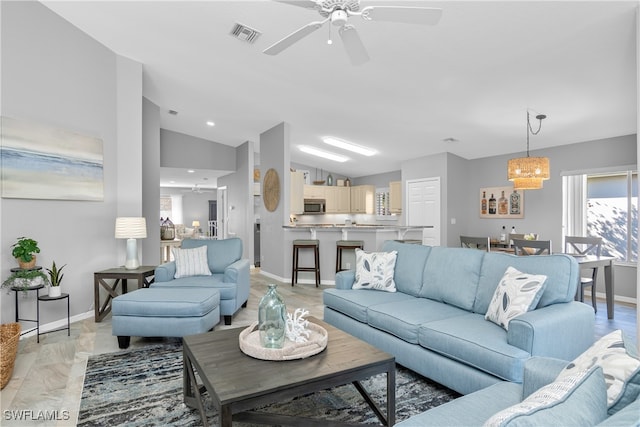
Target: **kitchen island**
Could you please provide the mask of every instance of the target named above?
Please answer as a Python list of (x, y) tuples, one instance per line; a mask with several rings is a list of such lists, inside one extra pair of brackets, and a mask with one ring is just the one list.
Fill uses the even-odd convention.
[[(286, 271), (290, 272), (292, 267), (292, 241), (298, 239), (319, 239), (321, 284), (331, 285), (335, 283), (336, 249), (336, 241), (341, 240), (360, 240), (364, 242), (364, 250), (368, 252), (379, 251), (385, 240), (400, 240), (420, 244), (422, 240), (423, 229), (428, 227), (365, 224), (299, 224), (283, 226), (285, 233), (285, 245), (290, 255), (286, 257)], [(312, 251), (300, 251), (299, 266), (313, 266), (313, 261)], [(342, 254), (344, 268), (355, 268), (355, 256), (353, 251), (347, 251)], [(315, 284), (313, 273), (299, 272), (298, 284)]]

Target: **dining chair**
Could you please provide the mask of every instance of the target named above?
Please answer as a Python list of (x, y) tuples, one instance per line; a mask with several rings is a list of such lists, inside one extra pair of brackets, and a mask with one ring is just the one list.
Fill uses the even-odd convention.
[(482, 237), (462, 236), (461, 234), (460, 239), (461, 247), (475, 249), (484, 250), (488, 252), (490, 251), (490, 237)]
[(513, 240), (516, 239), (524, 240), (525, 238), (525, 234), (511, 233), (508, 236), (509, 247), (513, 247)]
[[(568, 254), (580, 256), (592, 255), (601, 256), (602, 238), (599, 237), (565, 236), (565, 245), (564, 252)], [(596, 291), (595, 287), (597, 276), (598, 268), (591, 268), (591, 276), (583, 277), (581, 276), (579, 289), (577, 290), (576, 299), (584, 303), (584, 288), (591, 286), (592, 307), (597, 314)]]
[(550, 255), (552, 252), (552, 245), (550, 240), (533, 240), (517, 239), (513, 239), (513, 246), (515, 255)]

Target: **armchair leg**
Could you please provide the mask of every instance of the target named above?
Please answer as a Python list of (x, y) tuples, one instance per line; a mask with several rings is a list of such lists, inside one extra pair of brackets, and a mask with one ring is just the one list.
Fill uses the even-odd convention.
[(225, 325), (231, 325), (232, 323), (232, 316), (228, 315), (226, 315), (222, 317), (224, 317), (224, 321)]
[(129, 347), (130, 343), (130, 336), (117, 336), (119, 347), (121, 349), (125, 349)]
[(241, 306), (242, 308), (246, 308), (247, 306), (247, 302), (249, 301), (245, 301)]

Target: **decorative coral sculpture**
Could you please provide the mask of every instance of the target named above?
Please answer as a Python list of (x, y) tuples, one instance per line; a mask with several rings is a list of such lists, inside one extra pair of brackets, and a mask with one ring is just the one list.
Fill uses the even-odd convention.
[(309, 323), (304, 317), (308, 315), (309, 311), (305, 309), (297, 308), (292, 317), (291, 313), (287, 313), (287, 318), (285, 328), (286, 338), (293, 342), (300, 343), (306, 343), (310, 335), (310, 331), (306, 329)]

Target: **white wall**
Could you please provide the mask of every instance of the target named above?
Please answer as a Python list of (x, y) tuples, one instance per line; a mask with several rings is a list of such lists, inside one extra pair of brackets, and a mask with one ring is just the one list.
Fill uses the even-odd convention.
[[(119, 60), (118, 56), (37, 2), (1, 2), (2, 61), (1, 102), (3, 115), (30, 120), (102, 139), (104, 162), (104, 200), (100, 202), (9, 199), (2, 199), (0, 274), (4, 278), (16, 264), (9, 249), (18, 236), (29, 236), (38, 241), (42, 251), (38, 258), (38, 264), (48, 267), (54, 259), (58, 265), (66, 264), (63, 291), (70, 294), (71, 316), (93, 310), (93, 273), (124, 263), (118, 249), (125, 242), (114, 239), (114, 224), (119, 208), (119, 192), (123, 190), (118, 185), (118, 152), (124, 146), (138, 148), (141, 142), (135, 129), (141, 129), (140, 117), (141, 99), (132, 106), (129, 99), (116, 99), (122, 87), (139, 94), (141, 78), (136, 72), (137, 65), (129, 61)], [(41, 311), (43, 322), (50, 322), (66, 317), (64, 304), (42, 304)], [(14, 321), (14, 295), (1, 292), (0, 296), (1, 322)], [(35, 313), (35, 298), (31, 296), (21, 300), (21, 317)], [(134, 117), (126, 123), (118, 123), (118, 109), (132, 112)], [(127, 175), (131, 186), (140, 189), (140, 176)], [(130, 138), (126, 143), (118, 144), (119, 136)], [(139, 213), (140, 205), (131, 204), (131, 209)], [(124, 195), (124, 200), (132, 200), (131, 195)]]

